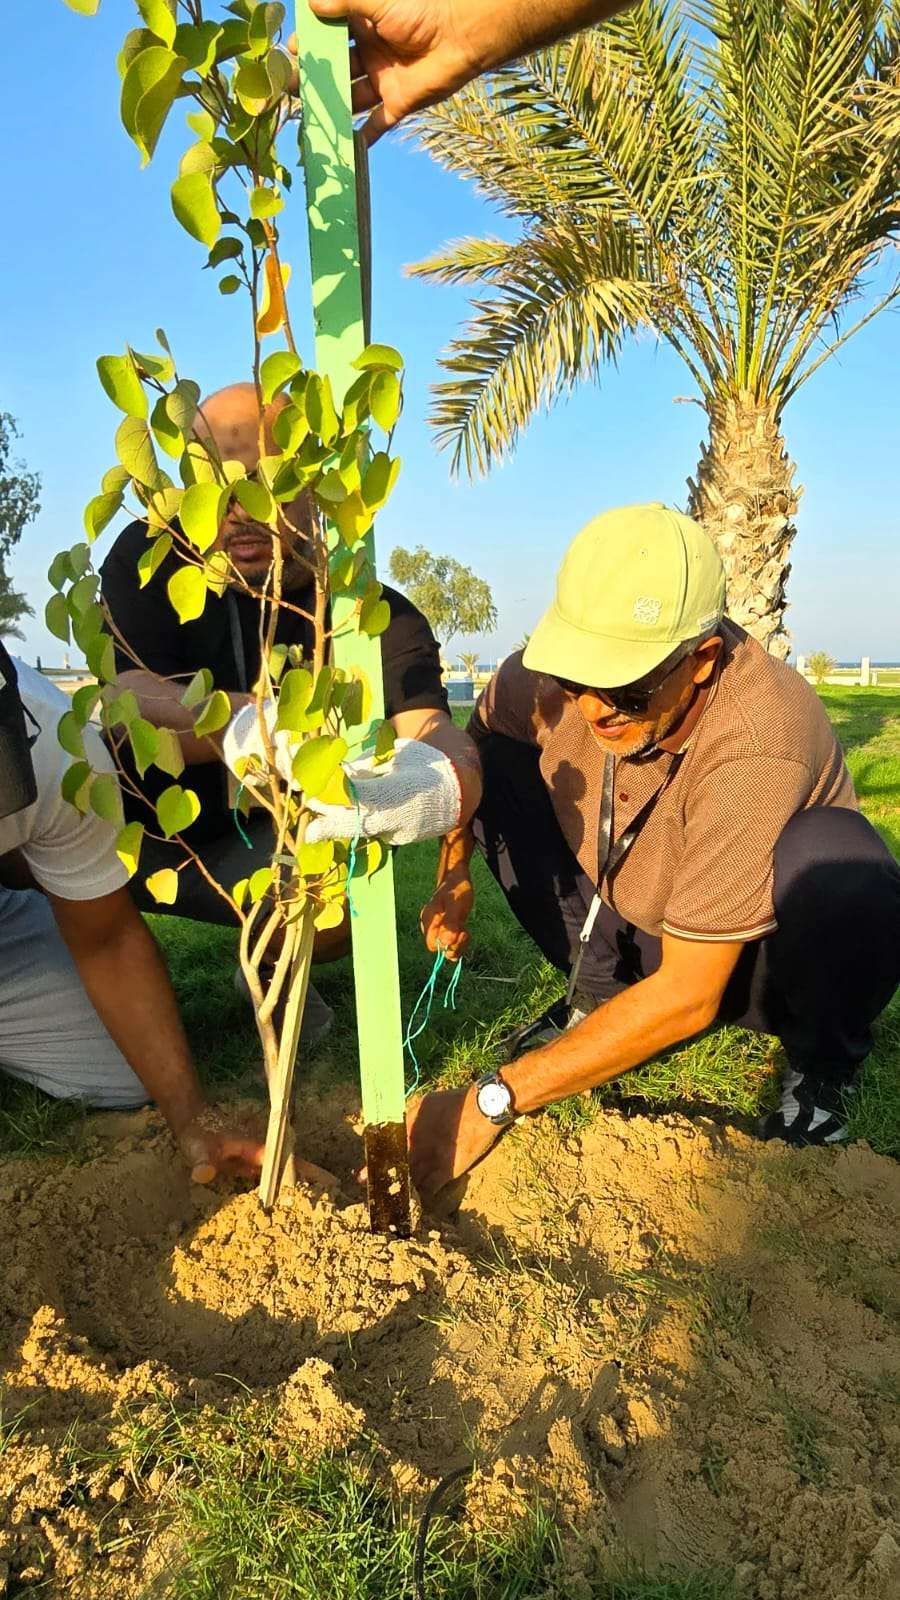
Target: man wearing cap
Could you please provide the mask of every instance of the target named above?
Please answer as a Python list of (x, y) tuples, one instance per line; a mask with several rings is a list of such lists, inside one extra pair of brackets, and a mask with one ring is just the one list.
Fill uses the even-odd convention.
[(518, 920), (548, 959), (570, 977), (567, 997), (511, 1044), (509, 1062), (468, 1089), (427, 1096), (411, 1114), (413, 1173), (423, 1193), (433, 1192), (473, 1164), (515, 1118), (609, 1080), (721, 1019), (779, 1036), (787, 1059), (779, 1104), (759, 1132), (795, 1143), (835, 1143), (846, 1137), (845, 1097), (872, 1043), (870, 1028), (900, 981), (900, 868), (860, 811), (839, 745), (817, 695), (791, 667), (775, 659), (724, 615), (725, 579), (717, 551), (698, 524), (659, 504), (624, 508), (597, 516), (574, 540), (559, 571), (556, 596), (524, 651), (506, 659), (477, 704), (470, 726), (482, 760), (484, 793), (473, 827), (446, 842), (437, 892), (422, 916), (428, 942), (459, 955), (473, 898), (469, 864), (477, 842)]

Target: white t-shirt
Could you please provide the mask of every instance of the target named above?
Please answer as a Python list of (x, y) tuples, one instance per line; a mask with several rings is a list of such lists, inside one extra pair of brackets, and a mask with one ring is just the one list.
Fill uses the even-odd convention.
[[(57, 732), (59, 720), (70, 707), (70, 700), (43, 675), (16, 659), (19, 691), (25, 707), (40, 730), (31, 750), (39, 796), (34, 804), (0, 821), (0, 855), (18, 849), (26, 860), (35, 879), (47, 892), (67, 900), (94, 900), (112, 892), (128, 882), (128, 872), (115, 853), (116, 827), (91, 813), (84, 816), (61, 797), (62, 776), (74, 760), (58, 745)], [(85, 756), (97, 772), (115, 772), (114, 764), (96, 729), (89, 725), (84, 731)], [(27, 725), (30, 735), (36, 731), (33, 725)]]

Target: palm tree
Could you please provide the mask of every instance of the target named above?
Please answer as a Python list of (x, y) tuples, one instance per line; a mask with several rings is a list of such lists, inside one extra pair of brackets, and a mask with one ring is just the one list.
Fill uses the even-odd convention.
[(474, 652), (460, 653), (457, 658), (467, 676), (474, 679), (477, 674), (478, 668), (478, 654)]
[[(440, 446), (452, 448), (454, 470), (484, 471), (510, 449), (533, 414), (582, 380), (596, 380), (631, 335), (648, 330), (669, 342), (689, 369), (709, 430), (689, 492), (689, 508), (716, 540), (727, 569), (730, 613), (777, 655), (786, 655), (785, 584), (799, 495), (783, 434), (785, 405), (823, 362), (900, 293), (900, 280), (882, 259), (900, 224), (900, 0), (697, 0), (689, 29), (675, 0), (643, 0), (614, 21), (503, 69), (423, 116), (421, 141), (442, 165), (474, 180), (521, 228), (513, 242), (494, 238), (458, 240), (412, 270), (436, 281), (485, 285), (468, 325), (445, 354), (432, 417)], [(893, 161), (875, 134), (893, 129)]]

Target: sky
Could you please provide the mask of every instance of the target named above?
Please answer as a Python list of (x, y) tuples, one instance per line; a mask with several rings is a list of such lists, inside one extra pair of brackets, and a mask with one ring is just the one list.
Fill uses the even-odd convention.
[[(42, 625), (52, 554), (82, 537), (82, 510), (114, 458), (113, 439), (119, 416), (100, 388), (94, 363), (100, 354), (152, 348), (155, 328), (165, 328), (183, 375), (195, 377), (205, 392), (249, 374), (251, 355), (243, 300), (220, 297), (202, 249), (175, 224), (168, 198), (180, 153), (191, 136), (177, 107), (148, 169), (119, 123), (116, 51), (136, 16), (132, 0), (103, 0), (98, 18), (77, 17), (59, 0), (3, 0), (7, 36), (28, 44), (0, 59), (0, 99), (6, 226), (0, 265), (0, 410), (13, 413), (22, 433), (18, 454), (43, 478), (42, 509), (13, 556), (11, 572), (37, 611), (19, 650), (26, 659), (59, 665), (63, 648)], [(692, 393), (691, 377), (671, 352), (648, 337), (630, 346), (619, 367), (533, 423), (510, 460), (479, 481), (450, 479), (448, 456), (436, 453), (427, 421), (429, 386), (439, 378), (438, 357), (466, 315), (466, 293), (409, 279), (403, 269), (453, 237), (506, 231), (508, 225), (466, 184), (395, 135), (372, 150), (374, 266), (373, 337), (398, 346), (407, 360), (405, 409), (393, 443), (404, 461), (400, 481), (376, 531), (382, 571), (393, 546), (422, 544), (470, 565), (491, 584), (500, 617), (491, 638), (451, 641), (451, 651), (477, 648), (484, 661), (504, 655), (531, 628), (552, 596), (554, 571), (569, 540), (593, 514), (615, 505), (656, 499), (683, 506), (705, 426), (700, 408), (677, 400)], [(826, 648), (838, 659), (900, 660), (900, 398), (900, 313), (885, 312), (824, 367), (790, 404), (785, 417), (786, 442), (803, 486), (789, 589), (788, 621), (798, 651)], [(308, 302), (304, 208), (300, 181), (281, 221), (286, 256), (295, 266), (290, 300), (296, 317)], [(312, 352), (309, 326), (301, 347)]]

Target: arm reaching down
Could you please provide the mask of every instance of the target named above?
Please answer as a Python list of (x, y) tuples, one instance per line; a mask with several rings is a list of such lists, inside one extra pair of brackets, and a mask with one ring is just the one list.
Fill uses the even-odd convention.
[(50, 893), (48, 898), (62, 937), (68, 947), (89, 998), (106, 1029), (167, 1120), (186, 1159), (195, 1167), (251, 1175), (261, 1166), (263, 1146), (256, 1140), (246, 1138), (214, 1117), (203, 1096), (166, 969), (154, 941), (124, 887), (93, 900), (67, 900)]

